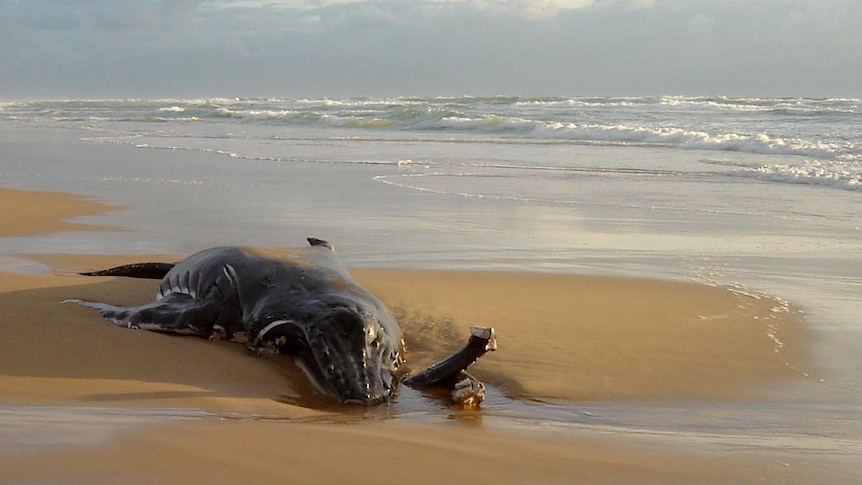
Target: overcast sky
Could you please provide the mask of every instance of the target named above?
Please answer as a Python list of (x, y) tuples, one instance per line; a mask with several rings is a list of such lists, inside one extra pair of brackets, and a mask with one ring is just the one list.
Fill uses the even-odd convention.
[(232, 0), (0, 0), (0, 98), (275, 96), (480, 95), (647, 95), (668, 94), (758, 96), (862, 97), (862, 0)]

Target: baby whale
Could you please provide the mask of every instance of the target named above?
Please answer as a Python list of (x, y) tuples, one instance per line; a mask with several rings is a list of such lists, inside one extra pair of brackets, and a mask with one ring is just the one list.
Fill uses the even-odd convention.
[(258, 355), (291, 354), (317, 389), (340, 402), (371, 405), (388, 402), (394, 397), (399, 382), (415, 387), (442, 386), (449, 388), (455, 402), (465, 407), (476, 407), (484, 399), (484, 386), (465, 372), (467, 367), (485, 353), (497, 349), (494, 328), (471, 327), (471, 338), (463, 348), (449, 357), (417, 373), (404, 376), (405, 343), (398, 323), (381, 301), (354, 281), (339, 261), (331, 244), (320, 239), (308, 238), (309, 247), (269, 250), (241, 247), (217, 247), (198, 252), (177, 263), (135, 263), (83, 274), (89, 276), (118, 276), (161, 279), (154, 302), (133, 307), (119, 307), (103, 303), (67, 300), (99, 311), (101, 316), (123, 327), (217, 339), (226, 338), (243, 343)]

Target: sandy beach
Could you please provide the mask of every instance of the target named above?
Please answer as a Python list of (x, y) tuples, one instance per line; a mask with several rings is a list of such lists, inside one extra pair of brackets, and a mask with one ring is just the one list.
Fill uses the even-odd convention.
[[(0, 485), (141, 484), (283, 484), (848, 485), (862, 485), (862, 86), (861, 0), (730, 1), (290, 0), (55, 2), (0, 1)], [(447, 365), (473, 351), (485, 353), (469, 363), (469, 374), (484, 385), (484, 401), (453, 404), (453, 389), (421, 387), (423, 376), (452, 387)], [(494, 328), (495, 345), (475, 346), (476, 329)], [(164, 281), (87, 274), (165, 275)], [(263, 255), (288, 262), (274, 268)]]
[(103, 231), (115, 229), (101, 225), (92, 225), (81, 223), (67, 222), (69, 218), (98, 214), (110, 210), (120, 210), (122, 207), (109, 207), (91, 201), (83, 197), (77, 197), (61, 193), (38, 193), (8, 189), (3, 189), (3, 196), (0, 200), (0, 233), (3, 237), (18, 236), (59, 231)]
[[(851, 299), (852, 241), (839, 230), (814, 239), (823, 227), (795, 236), (745, 215), (720, 214), (719, 222), (675, 219), (675, 212), (598, 209), (588, 217), (557, 206), (402, 190), (375, 182), (379, 172), (400, 181), (401, 167), (237, 161), (224, 155), (81, 141), (79, 131), (0, 130), (0, 149), (5, 177), (0, 193), (0, 483), (332, 483), (337, 481), (379, 484), (382, 475), (416, 482), (733, 484), (748, 483), (858, 483), (859, 434), (854, 404), (858, 365), (854, 355)], [(405, 330), (411, 366), (420, 369), (463, 344), (470, 325), (495, 326), (500, 350), (483, 357), (473, 372), (488, 385), (488, 399), (479, 413), (450, 409), (438, 394), (401, 387), (395, 403), (366, 409), (336, 405), (319, 396), (290, 359), (253, 357), (242, 345), (121, 329), (65, 299), (88, 299), (123, 306), (152, 300), (157, 281), (82, 277), (76, 273), (134, 261), (175, 261), (197, 249), (226, 243), (274, 247), (303, 244), (305, 235), (331, 239), (356, 280), (384, 300)], [(758, 261), (735, 281), (757, 285), (715, 283), (726, 246), (742, 261)], [(749, 234), (772, 234), (788, 248), (829, 247), (834, 261), (796, 249), (779, 254)], [(772, 274), (790, 275), (778, 285), (768, 286)], [(818, 276), (822, 260), (831, 276)], [(675, 229), (663, 236), (656, 227)]]
[[(215, 483), (332, 483), (341, 482), (378, 483), (381, 475), (407, 477), (416, 484), (458, 480), (527, 483), (804, 483), (835, 473), (839, 483), (848, 470), (825, 470), (817, 457), (692, 450), (657, 442), (655, 436), (625, 437), (584, 427), (538, 429), (504, 423), (493, 409), (472, 413), (459, 412), (407, 394), (386, 410), (348, 411), (308, 397), (314, 392), (289, 360), (254, 358), (240, 345), (118, 329), (85, 309), (59, 303), (74, 297), (127, 305), (151, 299), (155, 281), (80, 277), (73, 272), (134, 260), (171, 257), (42, 255), (30, 256), (51, 266), (54, 273), (41, 275), (4, 272), (0, 280), (3, 338), (0, 342), (0, 394), (5, 420), (0, 432), (0, 483), (187, 483), (194, 480)], [(478, 364), (475, 372), (508, 399), (520, 401), (694, 401), (727, 402), (756, 399), (762, 390), (803, 380), (814, 370), (805, 350), (810, 340), (793, 307), (782, 307), (774, 300), (701, 285), (632, 279), (501, 272), (433, 271), (355, 268), (353, 277), (381, 297), (401, 320), (415, 365), (426, 363), (461, 344), (471, 323), (497, 327), (501, 349)], [(81, 229), (66, 218), (115, 209), (72, 195), (0, 189), (2, 237), (46, 231), (61, 239), (65, 230)], [(39, 208), (39, 225), (14, 224), (16, 208), (25, 205)], [(441, 418), (403, 419), (422, 407)]]

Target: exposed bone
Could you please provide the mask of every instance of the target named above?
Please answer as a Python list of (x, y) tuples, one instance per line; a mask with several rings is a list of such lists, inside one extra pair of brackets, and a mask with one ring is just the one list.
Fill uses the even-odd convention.
[(453, 402), (464, 409), (477, 409), (484, 400), (485, 396), (485, 385), (468, 374), (462, 373), (466, 377), (462, 380), (457, 382), (454, 389), (452, 390), (451, 395)]

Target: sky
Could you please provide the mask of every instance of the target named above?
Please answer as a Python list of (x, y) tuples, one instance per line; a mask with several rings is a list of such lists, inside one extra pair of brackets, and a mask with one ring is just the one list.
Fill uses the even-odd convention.
[(862, 0), (260, 0), (0, 0), (0, 99), (251, 96), (435, 96), (454, 95), (603, 96), (680, 95), (862, 97)]

